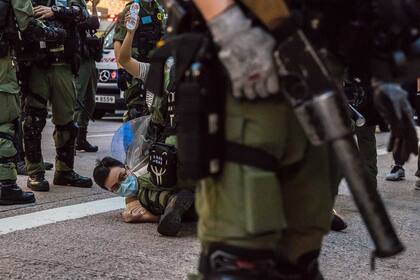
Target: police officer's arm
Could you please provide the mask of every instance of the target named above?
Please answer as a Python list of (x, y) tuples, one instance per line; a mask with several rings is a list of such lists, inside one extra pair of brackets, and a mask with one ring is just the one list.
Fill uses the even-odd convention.
[(273, 53), (276, 42), (274, 38), (265, 30), (259, 26), (254, 26), (251, 19), (248, 18), (239, 6), (235, 4), (233, 0), (194, 0), (194, 2), (206, 20), (214, 41), (220, 48), (219, 57), (229, 74), (232, 85), (232, 92), (233, 96), (239, 99), (245, 98), (251, 100), (258, 98), (266, 98), (279, 93), (279, 81)]
[(234, 4), (234, 0), (210, 0), (212, 1), (204, 0), (194, 0), (195, 3), (202, 14), (206, 21), (209, 21), (229, 7)]
[(48, 27), (38, 20), (34, 18), (33, 8), (31, 2), (32, 1), (12, 0), (11, 2), (19, 29), (22, 33), (22, 36), (26, 39), (35, 41), (44, 40), (49, 41), (47, 40), (58, 41), (63, 40), (66, 36), (65, 30), (57, 28)]
[(73, 23), (77, 24), (82, 22), (86, 20), (89, 15), (86, 9), (85, 9), (76, 1), (71, 1), (68, 7), (54, 5), (50, 7), (39, 5), (34, 8), (34, 13), (36, 17), (40, 19), (44, 19), (54, 17), (64, 21)]

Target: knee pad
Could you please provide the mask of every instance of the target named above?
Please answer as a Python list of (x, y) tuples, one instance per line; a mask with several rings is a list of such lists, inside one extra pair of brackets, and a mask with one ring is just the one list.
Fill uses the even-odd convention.
[(48, 114), (47, 110), (45, 109), (28, 108), (25, 113), (24, 124), (23, 122), (24, 139), (24, 143), (25, 151), (27, 159), (31, 162), (40, 162), (42, 158), (41, 145), (42, 131), (46, 124), (46, 118)]
[(57, 159), (65, 163), (69, 168), (73, 168), (74, 164), (75, 141), (78, 131), (78, 127), (74, 121), (72, 121), (65, 125), (56, 125), (54, 134), (58, 132), (68, 132), (69, 134), (69, 138), (61, 147), (57, 148), (56, 149), (57, 155)]

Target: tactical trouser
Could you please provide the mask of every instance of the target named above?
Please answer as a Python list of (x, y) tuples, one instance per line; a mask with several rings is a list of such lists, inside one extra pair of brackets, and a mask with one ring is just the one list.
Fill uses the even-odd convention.
[(241, 102), (227, 95), (225, 124), (226, 140), (261, 149), (275, 156), (279, 160), (278, 173), (270, 172), (226, 161), (222, 176), (205, 179), (196, 190), (196, 208), (199, 215), (198, 233), (204, 252), (213, 244), (217, 243), (233, 247), (273, 251), (291, 264), (296, 264), (299, 258), (311, 252), (320, 250), (323, 238), (329, 231), (331, 222), (333, 205), (338, 186), (338, 170), (328, 146), (315, 147), (310, 144), (290, 107), (283, 101), (268, 100), (255, 102)]
[(79, 101), (83, 104), (87, 112), (81, 108), (79, 104), (76, 104), (74, 120), (80, 128), (86, 130), (88, 126), (89, 120), (89, 113), (91, 117), (95, 109), (95, 98), (97, 86), (98, 75), (94, 59), (84, 58), (81, 63), (78, 76), (75, 80), (77, 91), (77, 97)]
[(141, 87), (145, 87), (144, 86), (143, 82), (136, 78), (132, 78), (132, 80), (128, 88), (124, 93), (125, 102), (128, 110), (124, 117), (123, 121), (125, 122), (148, 114), (148, 110), (146, 102), (146, 91)]
[(155, 215), (162, 215), (168, 203), (169, 199), (175, 192), (174, 190), (168, 190), (160, 189), (153, 184), (149, 174), (146, 174), (138, 178), (139, 188), (138, 198), (142, 206)]
[(17, 127), (16, 126), (20, 111), (20, 105), (19, 98), (18, 94), (2, 92), (0, 92), (0, 162), (0, 181), (16, 181), (17, 177), (16, 167), (15, 163), (17, 152), (15, 144), (15, 136)]
[(376, 139), (375, 134), (376, 126), (366, 126), (368, 127), (362, 126), (364, 127), (355, 127), (355, 133), (357, 138), (357, 142), (361, 158), (363, 162), (365, 168), (369, 177), (370, 184), (376, 188), (377, 188), (377, 177), (378, 173), (377, 162), (377, 158)]
[(54, 139), (57, 153), (55, 167), (56, 171), (69, 171), (73, 169), (74, 155), (74, 143), (77, 133), (77, 129), (73, 122), (75, 99), (76, 95), (72, 72), (69, 65), (64, 64), (62, 65), (53, 65), (46, 68), (35, 65), (32, 66), (29, 84), (30, 92), (26, 97), (25, 105), (24, 136), (24, 141), (26, 156), (26, 166), (28, 175), (45, 172), (42, 155), (41, 145), (42, 131), (46, 124), (47, 110), (47, 102), (50, 101), (52, 108), (52, 121), (56, 126), (54, 133)]

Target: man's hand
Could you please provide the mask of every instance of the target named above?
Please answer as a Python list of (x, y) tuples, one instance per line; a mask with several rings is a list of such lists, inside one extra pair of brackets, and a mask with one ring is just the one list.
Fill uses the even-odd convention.
[[(131, 30), (127, 28), (127, 32), (130, 33), (134, 33), (137, 29), (139, 25), (139, 22), (140, 18), (138, 15), (136, 18), (136, 24), (134, 29), (132, 30)], [(131, 19), (131, 15), (129, 10), (128, 10), (125, 15), (125, 19), (124, 24), (127, 24)]]
[(251, 100), (258, 98), (266, 98), (279, 92), (279, 83), (273, 56), (273, 52), (275, 44), (275, 39), (261, 28), (251, 26), (251, 20), (246, 17), (240, 9), (234, 5), (212, 19), (208, 24), (213, 36), (214, 40), (221, 48), (219, 54), (219, 58), (226, 68), (230, 76), (232, 83), (233, 95), (237, 98), (245, 98)]
[(51, 7), (49, 7), (40, 5), (33, 8), (34, 14), (35, 17), (41, 20), (43, 19), (47, 19), (53, 17), (54, 15), (53, 11), (52, 11)]
[(399, 162), (406, 162), (408, 159), (411, 153), (417, 155), (418, 153), (418, 141), (413, 118), (413, 110), (408, 100), (408, 95), (406, 91), (402, 89), (400, 85), (396, 84), (380, 84), (375, 87), (374, 96), (375, 106), (384, 119), (391, 125), (391, 135), (388, 150), (393, 152), (398, 163)]

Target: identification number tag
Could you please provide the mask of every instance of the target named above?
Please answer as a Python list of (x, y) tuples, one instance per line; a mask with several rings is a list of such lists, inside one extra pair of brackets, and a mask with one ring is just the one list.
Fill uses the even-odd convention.
[(95, 101), (98, 103), (105, 103), (114, 104), (115, 102), (115, 97), (113, 96), (106, 96), (96, 95), (95, 97)]

